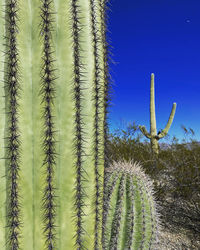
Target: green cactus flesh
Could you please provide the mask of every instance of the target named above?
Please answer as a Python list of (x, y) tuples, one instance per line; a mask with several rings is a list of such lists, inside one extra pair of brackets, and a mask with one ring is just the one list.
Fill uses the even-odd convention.
[(154, 75), (152, 72), (151, 77), (150, 98), (150, 133), (148, 133), (146, 127), (144, 126), (139, 126), (140, 129), (143, 134), (146, 138), (150, 139), (152, 152), (154, 155), (158, 155), (159, 151), (159, 149), (158, 140), (159, 140), (166, 136), (168, 132), (173, 121), (176, 109), (176, 103), (173, 103), (172, 109), (167, 123), (165, 128), (159, 133), (157, 134), (156, 122), (155, 105), (155, 96), (154, 79)]
[(120, 161), (122, 162), (114, 162), (112, 166), (107, 171), (110, 176), (105, 193), (107, 202), (104, 206), (103, 218), (104, 234), (102, 238), (103, 249), (114, 250), (127, 249), (131, 249), (135, 250), (140, 249), (154, 249), (157, 243), (159, 223), (159, 217), (157, 211), (156, 203), (153, 197), (152, 183), (149, 179), (142, 171), (139, 164), (130, 162)]
[(107, 135), (108, 125), (106, 120), (108, 111), (108, 56), (106, 38), (106, 5), (104, 0), (6, 0), (0, 0), (0, 45), (1, 49), (0, 72), (1, 85), (0, 92), (0, 137), (1, 143), (0, 160), (0, 249), (27, 249), (31, 250), (50, 249), (101, 249), (102, 208), (104, 167), (108, 166)]

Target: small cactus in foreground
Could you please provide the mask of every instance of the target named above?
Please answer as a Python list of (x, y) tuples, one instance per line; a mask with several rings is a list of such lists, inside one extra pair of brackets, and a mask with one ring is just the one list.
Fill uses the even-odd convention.
[(102, 244), (104, 250), (119, 250), (128, 249), (132, 250), (145, 249), (155, 249), (158, 237), (159, 221), (159, 217), (157, 211), (157, 206), (153, 196), (153, 192), (152, 183), (148, 177), (143, 172), (139, 164), (131, 162), (119, 161), (121, 162), (114, 162), (111, 167), (107, 169), (108, 179), (104, 195), (105, 195), (103, 215), (103, 231)]
[(153, 154), (158, 155), (159, 151), (158, 146), (158, 140), (159, 140), (165, 136), (166, 136), (173, 121), (175, 113), (176, 107), (176, 103), (173, 103), (173, 105), (171, 113), (168, 121), (166, 126), (164, 130), (163, 130), (157, 134), (156, 124), (155, 105), (154, 80), (154, 75), (152, 72), (151, 76), (151, 80), (150, 97), (150, 133), (148, 133), (145, 127), (146, 126), (139, 126), (139, 127), (141, 131), (147, 138), (151, 140), (151, 146)]

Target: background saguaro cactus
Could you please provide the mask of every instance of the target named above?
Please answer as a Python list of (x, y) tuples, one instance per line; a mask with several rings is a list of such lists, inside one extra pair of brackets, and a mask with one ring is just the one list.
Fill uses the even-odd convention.
[(152, 72), (151, 76), (151, 80), (150, 97), (150, 133), (148, 133), (145, 127), (146, 126), (139, 126), (139, 127), (141, 131), (147, 138), (151, 140), (151, 145), (152, 151), (156, 156), (159, 152), (158, 145), (158, 140), (162, 138), (167, 134), (172, 123), (174, 118), (176, 107), (176, 103), (173, 103), (173, 105), (169, 119), (165, 128), (161, 132), (157, 134), (156, 124), (155, 105), (155, 99), (154, 80), (154, 75)]
[[(108, 126), (107, 119), (109, 99), (108, 46), (106, 39), (106, 0), (59, 0), (55, 1), (47, 0), (0, 0), (0, 43), (1, 69), (0, 78), (1, 82), (0, 95), (0, 141), (1, 149), (0, 176), (0, 249), (60, 249), (99, 249), (101, 244), (102, 205), (104, 166), (108, 166), (107, 135)], [(3, 33), (5, 37), (3, 42)]]
[(104, 204), (103, 221), (103, 238), (102, 236), (103, 249), (113, 250), (116, 249), (156, 249), (155, 246), (157, 242), (159, 227), (159, 218), (155, 201), (153, 195), (152, 181), (143, 173), (139, 164), (132, 162), (120, 161), (118, 162), (113, 162), (109, 169), (107, 169), (109, 177), (105, 191), (106, 201)]

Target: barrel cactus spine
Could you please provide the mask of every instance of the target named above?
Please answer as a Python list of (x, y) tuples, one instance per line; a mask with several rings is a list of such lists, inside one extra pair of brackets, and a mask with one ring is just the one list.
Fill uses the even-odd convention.
[(107, 196), (104, 214), (104, 221), (105, 233), (102, 241), (103, 249), (107, 249), (111, 250), (118, 249), (155, 249), (158, 244), (158, 237), (159, 229), (161, 224), (159, 219), (158, 206), (154, 198), (154, 194), (152, 182), (144, 173), (141, 169), (141, 165), (132, 161), (128, 162), (124, 161), (113, 162), (112, 166), (107, 170), (109, 178), (105, 192)]
[[(1, 51), (1, 57), (5, 63), (4, 74), (0, 74), (2, 86), (1, 91), (0, 131), (2, 148), (1, 153), (1, 165), (0, 172), (1, 176), (0, 187), (0, 249), (101, 249), (103, 189), (104, 165), (108, 165), (107, 135), (108, 127), (107, 119), (109, 99), (108, 46), (106, 39), (106, 0), (61, 0), (57, 1), (45, 0), (1, 0), (1, 7), (5, 5), (6, 17), (1, 13), (0, 29), (5, 35), (5, 47), (1, 38), (1, 50), (6, 51), (5, 56)], [(4, 25), (3, 18), (6, 20)]]
[(157, 134), (156, 124), (155, 105), (155, 99), (154, 80), (154, 75), (152, 72), (151, 77), (150, 98), (150, 133), (148, 133), (145, 127), (146, 126), (139, 126), (140, 129), (144, 136), (145, 134), (146, 138), (150, 139), (152, 152), (155, 156), (157, 156), (159, 152), (158, 141), (159, 140), (167, 135), (168, 132), (173, 121), (176, 109), (176, 103), (173, 103), (172, 109), (166, 127), (162, 131)]

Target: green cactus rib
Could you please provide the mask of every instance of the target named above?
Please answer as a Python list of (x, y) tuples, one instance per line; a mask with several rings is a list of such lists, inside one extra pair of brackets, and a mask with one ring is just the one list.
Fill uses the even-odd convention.
[[(113, 175), (113, 177), (109, 179), (105, 192), (109, 201), (109, 206), (106, 205), (105, 232), (103, 244), (103, 249), (107, 249), (111, 250), (118, 249), (155, 249), (158, 243), (158, 236), (160, 224), (158, 211), (158, 207), (153, 197), (154, 193), (150, 179), (145, 175), (141, 169), (140, 164), (132, 162), (133, 161), (127, 162), (123, 160), (119, 162), (113, 162), (112, 166), (107, 170), (109, 175)], [(111, 185), (113, 186), (109, 195)], [(116, 177), (117, 175), (117, 181), (114, 181)]]
[(80, 18), (78, 15), (80, 11), (80, 8), (77, 0), (72, 0), (72, 6), (71, 13), (72, 11), (73, 29), (73, 46), (74, 68), (75, 102), (76, 111), (75, 115), (76, 125), (76, 147), (75, 145), (77, 158), (76, 165), (76, 189), (75, 200), (76, 216), (77, 220), (76, 222), (77, 230), (75, 235), (76, 241), (77, 249), (82, 249), (83, 245), (83, 234), (85, 233), (83, 228), (84, 206), (85, 206), (84, 202), (84, 198), (85, 194), (82, 183), (83, 183), (83, 169), (82, 165), (83, 145), (82, 143), (83, 129), (81, 111), (81, 77), (80, 77), (83, 72), (80, 55)]
[(41, 90), (42, 100), (42, 104), (44, 103), (43, 113), (41, 118), (44, 119), (44, 129), (43, 148), (45, 156), (43, 163), (44, 172), (46, 175), (45, 185), (43, 193), (43, 202), (42, 207), (44, 215), (43, 218), (46, 249), (55, 249), (55, 218), (56, 214), (55, 189), (54, 185), (55, 179), (54, 175), (56, 164), (55, 138), (55, 134), (53, 116), (52, 108), (55, 97), (55, 82), (56, 78), (54, 74), (53, 55), (51, 36), (52, 25), (53, 19), (53, 8), (51, 0), (43, 0), (41, 8), (41, 16), (42, 20), (41, 25), (41, 33), (43, 37), (43, 54), (42, 59), (43, 63), (42, 70), (42, 83)]
[(104, 119), (103, 123), (104, 139), (104, 166), (103, 193), (103, 204), (102, 225), (102, 243), (104, 246), (105, 242), (105, 236), (104, 238), (105, 232), (105, 227), (107, 215), (107, 203), (108, 205), (107, 197), (105, 192), (107, 183), (109, 178), (106, 171), (110, 164), (110, 157), (108, 147), (108, 135), (109, 131), (108, 122), (108, 116), (111, 97), (112, 90), (111, 81), (111, 77), (109, 73), (109, 65), (110, 49), (109, 45), (107, 41), (108, 23), (108, 4), (107, 6), (108, 1), (106, 0), (100, 0), (100, 14), (101, 30), (103, 45), (103, 62), (104, 68), (103, 66), (104, 73), (103, 71), (104, 87)]
[(95, 239), (94, 249), (98, 249), (100, 245), (100, 240), (99, 229), (101, 226), (101, 221), (100, 216), (101, 214), (100, 207), (102, 203), (101, 200), (101, 193), (102, 193), (100, 188), (102, 185), (102, 183), (100, 183), (100, 173), (98, 168), (100, 155), (99, 154), (100, 142), (101, 144), (100, 138), (101, 134), (99, 130), (99, 122), (101, 121), (101, 117), (98, 116), (102, 113), (100, 113), (101, 106), (100, 105), (100, 94), (102, 82), (101, 81), (102, 67), (100, 53), (101, 55), (101, 37), (100, 37), (97, 19), (97, 14), (99, 7), (97, 2), (93, 0), (90, 1), (91, 15), (91, 26), (93, 41), (94, 67), (95, 65), (94, 87), (94, 94), (95, 92), (94, 99), (96, 104), (95, 108), (94, 123), (94, 143), (95, 171), (95, 182), (96, 182), (95, 186), (96, 190), (95, 199)]
[(119, 178), (119, 176), (116, 172), (115, 174), (107, 176), (107, 181), (108, 185), (105, 185), (103, 207), (103, 217), (102, 219), (104, 223), (102, 225), (102, 245), (105, 246), (106, 237), (106, 225), (108, 217), (108, 213), (110, 208), (110, 201), (113, 193), (115, 189), (115, 185), (116, 185)]
[(139, 127), (141, 131), (147, 138), (151, 140), (151, 144), (152, 152), (156, 155), (158, 155), (159, 151), (158, 144), (158, 140), (159, 140), (165, 136), (166, 136), (168, 132), (173, 121), (176, 109), (176, 103), (173, 103), (172, 109), (166, 126), (162, 131), (157, 134), (156, 124), (155, 105), (155, 99), (154, 80), (154, 75), (152, 72), (151, 76), (151, 80), (150, 97), (150, 133), (148, 133), (146, 128), (144, 127), (146, 126), (139, 126)]
[(21, 222), (20, 218), (21, 212), (20, 205), (20, 187), (19, 183), (20, 169), (20, 135), (18, 117), (18, 108), (19, 104), (18, 102), (20, 87), (18, 65), (19, 67), (18, 61), (17, 36), (16, 36), (18, 28), (17, 26), (18, 10), (18, 1), (14, 0), (6, 2), (6, 24), (7, 30), (5, 39), (6, 41), (6, 55), (5, 78), (5, 95), (8, 101), (6, 103), (6, 111), (8, 127), (6, 133), (6, 161), (7, 197), (11, 197), (7, 201), (6, 213), (7, 221), (6, 226), (8, 229), (6, 233), (6, 243), (8, 249), (19, 249), (20, 245), (19, 243), (19, 239), (21, 235)]
[(127, 218), (128, 218), (125, 223), (126, 231), (124, 243), (123, 247), (126, 249), (131, 249), (131, 247), (133, 243), (133, 238), (134, 220), (134, 194), (133, 185), (129, 184), (131, 183), (131, 179), (129, 175), (128, 177), (127, 175), (126, 197), (127, 195)]
[[(109, 167), (110, 161), (108, 146), (108, 135), (109, 131), (108, 120), (109, 108), (111, 99), (112, 87), (111, 83), (112, 83), (110, 74), (109, 73), (109, 63), (110, 53), (111, 53), (109, 45), (107, 41), (107, 37), (108, 27), (107, 29), (108, 23), (108, 16), (107, 11), (108, 13), (108, 8), (107, 4), (108, 0), (100, 0), (100, 15), (101, 29), (103, 48), (103, 67), (104, 93), (104, 118), (103, 122), (104, 136), (104, 163), (105, 169)], [(106, 180), (106, 177), (104, 177), (104, 180)], [(104, 170), (104, 174), (105, 176), (105, 172)]]
[(120, 244), (119, 241), (121, 237), (122, 239), (123, 233), (123, 228), (122, 230), (123, 224), (121, 223), (122, 221), (122, 217), (126, 216), (124, 214), (125, 209), (123, 209), (126, 202), (125, 201), (126, 198), (125, 193), (126, 181), (125, 176), (123, 173), (120, 179), (120, 182), (117, 195), (116, 207), (114, 215), (112, 222), (111, 233), (109, 247), (109, 249), (117, 249)]
[[(113, 175), (113, 178), (109, 179), (111, 182), (107, 181), (106, 186), (107, 187), (105, 191), (104, 190), (104, 195), (105, 195), (107, 199), (105, 199), (103, 216), (104, 222), (103, 226), (104, 228), (104, 234), (102, 234), (102, 248), (105, 249), (109, 249), (110, 240), (111, 234), (111, 229), (114, 216), (115, 212), (115, 208), (117, 193), (119, 188), (121, 177), (120, 179), (121, 175), (120, 173), (114, 173), (116, 174), (115, 177)], [(109, 187), (111, 187), (110, 191), (109, 192)], [(114, 180), (112, 181), (111, 180), (114, 178)]]

